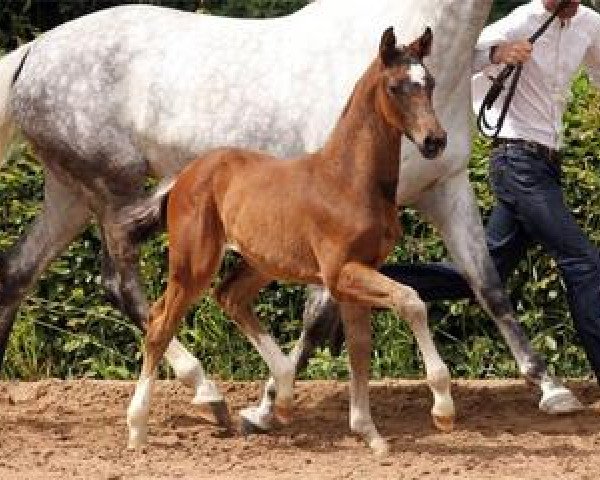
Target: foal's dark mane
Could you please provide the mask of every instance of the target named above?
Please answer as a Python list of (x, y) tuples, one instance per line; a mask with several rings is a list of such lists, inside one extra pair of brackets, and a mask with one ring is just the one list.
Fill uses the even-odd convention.
[(12, 78), (11, 83), (11, 89), (14, 84), (15, 84), (21, 73), (26, 60), (28, 57), (31, 49), (27, 49), (27, 50), (20, 62)]

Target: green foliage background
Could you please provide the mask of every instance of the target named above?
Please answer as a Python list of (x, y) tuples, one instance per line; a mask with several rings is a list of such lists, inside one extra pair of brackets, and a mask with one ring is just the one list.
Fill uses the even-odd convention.
[[(132, 378), (138, 373), (141, 335), (129, 322), (105, 302), (99, 283), (99, 242), (96, 229), (92, 226), (47, 270), (20, 310), (1, 376), (5, 378), (25, 378), (84, 376), (99, 378)], [(530, 251), (509, 284), (519, 316), (534, 344), (546, 357), (552, 370), (562, 375), (588, 375), (589, 368), (576, 338), (555, 264), (538, 250)], [(565, 120), (565, 141), (564, 187), (567, 199), (580, 223), (596, 244), (600, 246), (600, 96), (583, 73), (572, 84), (573, 95)], [(430, 322), (440, 350), (456, 375), (474, 378), (517, 375), (515, 363), (491, 322), (478, 306), (465, 301), (432, 305)], [(218, 377), (242, 379), (266, 377), (266, 367), (248, 343), (209, 298), (204, 298), (187, 316), (179, 336), (205, 364), (209, 372)], [(6, 250), (26, 229), (39, 210), (43, 192), (43, 178), (41, 169), (28, 145), (20, 140), (10, 148), (8, 162), (0, 172), (0, 251)], [(0, 49), (10, 47), (54, 25), (96, 9), (123, 2), (103, 0), (9, 0), (0, 5)], [(374, 323), (373, 377), (420, 376), (423, 368), (413, 337), (403, 322), (389, 313), (377, 313)], [(266, 289), (256, 307), (257, 312), (285, 347), (289, 349), (300, 333), (300, 318), (305, 295), (304, 288), (291, 285), (279, 285)], [(210, 0), (199, 3), (194, 0), (155, 1), (151, 3), (218, 14), (257, 17), (280, 15), (295, 10), (307, 2), (298, 0)], [(445, 258), (444, 247), (434, 231), (413, 212), (407, 209), (401, 216), (406, 235), (389, 261), (434, 261)], [(142, 263), (143, 278), (150, 297), (155, 299), (164, 287), (164, 263), (167, 241), (163, 235), (149, 241), (144, 248)], [(471, 177), (484, 218), (489, 213), (493, 200), (487, 184), (487, 163), (489, 144), (476, 138), (470, 166)], [(326, 349), (318, 352), (303, 375), (307, 378), (347, 377), (346, 357), (333, 358)], [(495, 3), (493, 16), (499, 16), (519, 1)]]

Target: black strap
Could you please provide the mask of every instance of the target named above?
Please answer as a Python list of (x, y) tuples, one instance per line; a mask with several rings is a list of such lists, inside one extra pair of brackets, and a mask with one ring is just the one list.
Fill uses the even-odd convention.
[[(506, 65), (496, 77), (489, 77), (492, 83), (482, 102), (477, 119), (477, 126), (480, 133), (486, 137), (496, 139), (502, 128), (523, 69), (523, 64), (516, 65)], [(490, 125), (486, 117), (486, 112), (491, 109), (501, 93), (505, 88), (504, 84), (512, 75), (512, 80), (499, 117), (496, 126)], [(536, 42), (539, 38), (548, 28), (561, 11), (569, 4), (571, 0), (561, 0), (552, 14), (528, 40), (532, 44)]]

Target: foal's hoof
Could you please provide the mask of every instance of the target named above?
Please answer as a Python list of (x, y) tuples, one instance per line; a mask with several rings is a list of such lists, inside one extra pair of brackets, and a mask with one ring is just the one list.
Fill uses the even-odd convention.
[(198, 412), (199, 417), (212, 424), (230, 430), (232, 429), (232, 422), (227, 403), (223, 400), (215, 401), (197, 404)]
[(388, 442), (384, 438), (379, 437), (373, 439), (369, 442), (369, 446), (374, 454), (379, 457), (383, 457), (389, 455), (390, 449)]
[(241, 421), (240, 426), (241, 433), (245, 436), (253, 434), (264, 434), (269, 432), (272, 427), (272, 416), (261, 414), (257, 408), (249, 407), (240, 411), (240, 417)]
[(448, 433), (454, 431), (454, 422), (455, 418), (453, 415), (445, 416), (432, 414), (433, 423), (437, 429), (443, 432)]
[(583, 404), (576, 398), (570, 390), (564, 387), (557, 387), (543, 394), (539, 404), (539, 408), (542, 412), (550, 414), (566, 414), (580, 411), (584, 408)]
[(278, 406), (276, 405), (273, 411), (274, 417), (278, 423), (284, 426), (288, 425), (292, 422), (293, 418), (293, 407), (289, 406)]
[(147, 442), (147, 430), (143, 429), (133, 429), (135, 430), (130, 430), (129, 434), (129, 438), (128, 442), (127, 449), (132, 451), (139, 450), (146, 446)]

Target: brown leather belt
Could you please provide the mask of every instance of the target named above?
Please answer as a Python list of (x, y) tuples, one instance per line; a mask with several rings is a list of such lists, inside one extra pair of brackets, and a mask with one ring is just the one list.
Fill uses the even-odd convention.
[(549, 163), (560, 168), (561, 162), (561, 153), (557, 150), (536, 142), (520, 139), (498, 138), (493, 141), (492, 145), (494, 148), (503, 147), (509, 148), (513, 146), (521, 148), (531, 152), (538, 156), (544, 158)]

